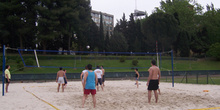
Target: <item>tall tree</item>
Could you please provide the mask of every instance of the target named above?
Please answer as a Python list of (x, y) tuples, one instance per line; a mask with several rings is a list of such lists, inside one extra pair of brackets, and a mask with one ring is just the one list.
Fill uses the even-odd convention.
[(128, 48), (127, 40), (126, 39), (121, 32), (114, 31), (114, 33), (111, 37), (110, 40), (110, 44), (109, 48), (111, 51), (118, 52), (126, 52)]
[(0, 28), (1, 38), (4, 39), (1, 43), (2, 44), (7, 44), (11, 47), (18, 47), (22, 48), (25, 46), (26, 48), (32, 47), (30, 48), (34, 47), (34, 43), (33, 42), (35, 38), (36, 30), (35, 21), (36, 23), (36, 16), (37, 18), (36, 12), (34, 8), (37, 3), (37, 1), (35, 0), (14, 0), (12, 1), (1, 1), (0, 4), (0, 14), (1, 12), (0, 19)]
[(160, 51), (166, 51), (171, 50), (172, 47), (174, 42), (176, 41), (176, 38), (179, 30), (178, 27), (178, 23), (176, 19), (171, 15), (164, 13), (154, 13), (148, 17), (146, 21), (143, 22), (142, 32), (144, 33), (145, 37), (144, 39), (146, 39), (148, 47), (149, 48), (148, 51), (154, 52), (156, 51), (155, 44), (156, 46), (156, 41), (158, 41), (158, 47)]
[(100, 32), (99, 36), (100, 34), (99, 39), (99, 45), (100, 43), (99, 47), (100, 51), (104, 51), (105, 48), (104, 45), (105, 47), (104, 42), (104, 34), (103, 21), (103, 16), (101, 12), (100, 13), (100, 24), (99, 28), (100, 26), (99, 31)]
[(132, 14), (131, 13), (130, 18), (128, 22), (128, 26), (126, 27), (126, 31), (128, 32), (124, 33), (124, 35), (126, 38), (129, 46), (128, 47), (128, 51), (134, 51), (132, 52), (137, 51), (135, 49), (136, 45), (135, 47), (135, 41), (138, 40), (137, 35), (136, 24), (134, 20), (134, 15)]
[[(57, 15), (57, 2), (55, 1), (53, 1), (39, 0), (39, 5), (37, 6), (38, 18), (38, 35), (37, 39), (40, 44), (40, 46), (42, 46), (45, 51), (49, 45), (53, 44), (54, 41), (53, 40), (57, 38), (60, 34), (60, 31), (58, 31), (58, 28), (60, 24), (59, 19), (59, 17)], [(54, 46), (49, 46), (52, 47)]]

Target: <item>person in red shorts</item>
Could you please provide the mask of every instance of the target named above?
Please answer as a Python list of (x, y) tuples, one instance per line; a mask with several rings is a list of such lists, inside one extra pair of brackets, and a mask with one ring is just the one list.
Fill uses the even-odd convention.
[(92, 65), (90, 64), (87, 65), (88, 70), (89, 71), (85, 72), (84, 77), (84, 84), (83, 82), (84, 93), (82, 101), (82, 107), (84, 108), (85, 101), (90, 93), (92, 94), (93, 101), (94, 107), (95, 109), (96, 105), (96, 100), (95, 96), (96, 92), (96, 85), (98, 81), (97, 76), (93, 70), (92, 72)]

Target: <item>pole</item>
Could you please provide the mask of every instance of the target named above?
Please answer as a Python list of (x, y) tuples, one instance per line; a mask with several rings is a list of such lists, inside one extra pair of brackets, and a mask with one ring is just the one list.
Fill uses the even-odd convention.
[(172, 87), (174, 87), (174, 78), (173, 65), (173, 50), (171, 50), (171, 59), (172, 71)]
[(4, 74), (5, 66), (5, 45), (3, 45), (3, 59), (2, 72), (2, 96), (4, 96), (4, 84), (5, 72)]
[(158, 44), (156, 40), (156, 47), (157, 59), (157, 65), (159, 68), (159, 63), (158, 50)]
[(137, 19), (137, 14), (136, 16), (137, 12), (137, 0), (135, 0), (135, 8), (134, 12), (135, 18), (135, 22)]
[(35, 48), (34, 51), (36, 62), (38, 67), (40, 67), (37, 55)]

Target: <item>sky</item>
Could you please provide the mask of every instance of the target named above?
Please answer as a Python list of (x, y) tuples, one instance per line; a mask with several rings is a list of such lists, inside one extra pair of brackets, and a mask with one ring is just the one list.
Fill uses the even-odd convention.
[[(110, 14), (114, 15), (114, 24), (116, 24), (118, 19), (119, 21), (122, 17), (124, 12), (126, 16), (126, 19), (129, 19), (129, 15), (132, 13), (134, 13), (134, 10), (137, 6), (137, 10), (144, 11), (146, 11), (149, 16), (155, 8), (160, 6), (160, 1), (162, 0), (90, 0), (91, 2), (91, 4), (92, 10), (99, 11)], [(201, 4), (204, 8), (204, 13), (206, 10), (206, 5), (209, 4), (213, 3), (215, 8), (220, 8), (220, 0), (196, 0), (197, 2), (197, 3)]]

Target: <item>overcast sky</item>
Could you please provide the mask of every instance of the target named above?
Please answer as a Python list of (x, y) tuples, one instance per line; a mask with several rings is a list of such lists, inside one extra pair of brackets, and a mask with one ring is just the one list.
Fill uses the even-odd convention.
[[(125, 13), (126, 17), (126, 19), (129, 19), (129, 15), (134, 12), (135, 6), (136, 3), (137, 9), (141, 11), (145, 11), (150, 15), (155, 8), (160, 6), (160, 1), (162, 0), (91, 0), (91, 2), (92, 10), (99, 11), (110, 14), (114, 15), (114, 24), (116, 24), (116, 20), (118, 20), (122, 18), (123, 13)], [(220, 8), (220, 0), (196, 0), (198, 3), (202, 5), (205, 9), (204, 11), (206, 11), (206, 5), (209, 4), (209, 6), (212, 2), (214, 4), (215, 8)]]

